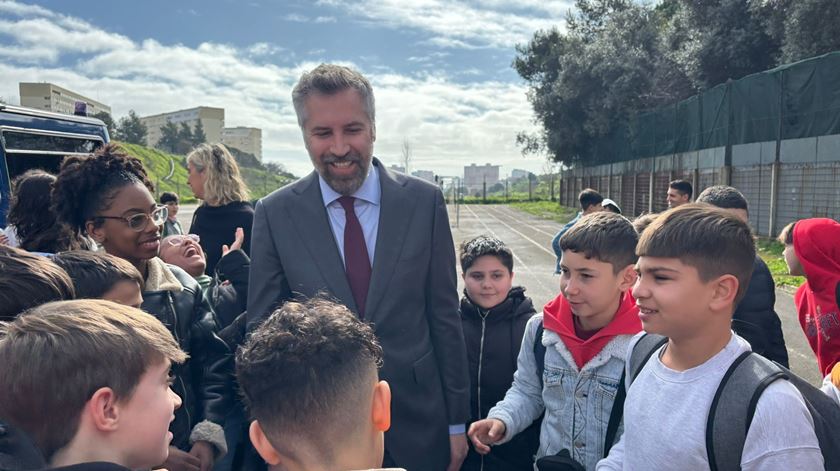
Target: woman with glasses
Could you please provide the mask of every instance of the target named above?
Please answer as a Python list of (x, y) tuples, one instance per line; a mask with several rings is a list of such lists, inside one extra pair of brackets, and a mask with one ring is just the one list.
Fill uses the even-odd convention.
[(196, 281), (180, 268), (166, 264), (157, 257), (160, 246), (160, 226), (167, 220), (167, 208), (154, 203), (152, 184), (139, 159), (127, 155), (116, 145), (108, 144), (89, 156), (68, 156), (63, 162), (52, 192), (58, 219), (78, 233), (90, 236), (108, 253), (129, 261), (140, 271), (144, 281), (142, 309), (153, 315), (169, 328), (182, 349), (189, 354), (188, 362), (171, 368), (175, 379), (172, 388), (182, 398), (182, 406), (175, 411), (175, 418), (170, 427), (174, 436), (168, 460), (161, 466), (172, 471), (185, 471), (196, 468), (207, 469), (226, 449), (222, 426), (229, 404), (226, 378), (206, 374), (209, 368), (203, 359), (209, 354), (228, 348), (216, 335), (218, 324)]
[(253, 222), (254, 210), (248, 201), (249, 195), (248, 189), (242, 178), (236, 161), (225, 146), (221, 144), (202, 144), (190, 153), (187, 158), (189, 176), (187, 182), (196, 197), (204, 202), (194, 213), (189, 232), (200, 236), (201, 244), (207, 259), (206, 274), (213, 276), (216, 265), (222, 256), (221, 247), (232, 242), (231, 236), (239, 226), (245, 230), (245, 238), (242, 248), (246, 254), (250, 254), (251, 229)]

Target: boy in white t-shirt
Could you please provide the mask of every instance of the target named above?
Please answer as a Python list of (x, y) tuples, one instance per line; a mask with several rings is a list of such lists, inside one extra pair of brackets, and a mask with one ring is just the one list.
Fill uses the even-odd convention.
[[(658, 470), (675, 469), (692, 470), (709, 469), (705, 438), (707, 418), (715, 393), (726, 371), (740, 354), (751, 349), (749, 344), (731, 331), (731, 319), (736, 305), (743, 296), (753, 269), (755, 247), (749, 227), (733, 215), (705, 204), (688, 204), (662, 214), (641, 235), (637, 248), (639, 278), (633, 290), (645, 332), (668, 336), (668, 342), (654, 353), (628, 389), (624, 412), (624, 435), (606, 458), (598, 463), (597, 470)], [(787, 381), (775, 381), (760, 395), (746, 439), (740, 464), (742, 470), (788, 469), (817, 470), (825, 468), (812, 421), (799, 390)]]

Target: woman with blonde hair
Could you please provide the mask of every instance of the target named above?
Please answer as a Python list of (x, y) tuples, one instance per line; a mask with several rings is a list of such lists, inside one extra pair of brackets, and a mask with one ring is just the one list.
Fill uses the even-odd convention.
[(187, 157), (189, 177), (187, 182), (196, 197), (204, 202), (195, 211), (189, 232), (198, 235), (207, 260), (206, 274), (213, 276), (216, 265), (222, 255), (222, 246), (231, 244), (234, 239), (236, 228), (241, 226), (245, 231), (245, 238), (242, 248), (246, 253), (250, 253), (250, 242), (254, 211), (248, 200), (249, 194), (234, 157), (223, 144), (202, 144), (193, 150)]

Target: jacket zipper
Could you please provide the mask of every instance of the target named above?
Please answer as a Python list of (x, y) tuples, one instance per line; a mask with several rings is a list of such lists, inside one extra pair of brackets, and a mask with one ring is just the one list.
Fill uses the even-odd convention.
[[(489, 310), (484, 312), (478, 307), (478, 311), (482, 321), (480, 344), (477, 380), (477, 397), (478, 417), (480, 421), (482, 419), (481, 396), (481, 378), (485, 337), (486, 319), (489, 314)], [(480, 455), (480, 470), (483, 471), (484, 461), (484, 455)]]

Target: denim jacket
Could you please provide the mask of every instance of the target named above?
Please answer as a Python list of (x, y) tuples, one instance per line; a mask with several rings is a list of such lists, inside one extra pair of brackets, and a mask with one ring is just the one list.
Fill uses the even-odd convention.
[[(563, 449), (568, 449), (574, 459), (584, 465), (587, 470), (594, 470), (597, 463), (604, 456), (604, 443), (608, 421), (624, 365), (632, 335), (621, 335), (614, 338), (579, 371), (570, 352), (557, 334), (548, 330), (544, 330), (542, 342), (546, 347), (545, 366), (543, 377), (544, 387), (540, 386), (533, 348), (537, 328), (542, 321), (543, 314), (537, 314), (529, 320), (519, 355), (514, 381), (503, 400), (490, 410), (488, 417), (500, 420), (506, 425), (505, 437), (500, 443), (506, 442), (533, 422), (541, 413), (545, 412), (540, 433), (540, 444), (536, 458), (556, 454)], [(620, 426), (616, 438), (620, 437), (624, 426)]]

